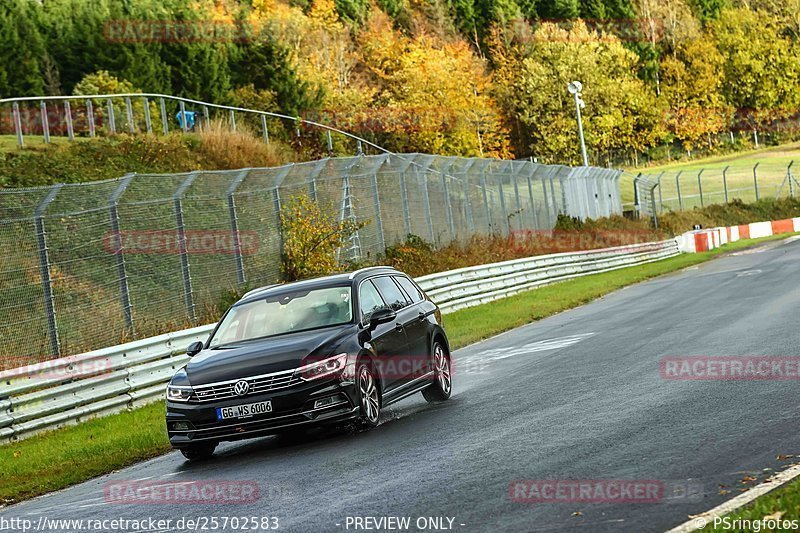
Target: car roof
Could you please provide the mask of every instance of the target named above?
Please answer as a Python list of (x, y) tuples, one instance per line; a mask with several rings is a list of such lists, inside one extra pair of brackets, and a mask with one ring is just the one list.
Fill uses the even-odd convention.
[(392, 267), (386, 266), (376, 266), (361, 269), (353, 272), (337, 274), (305, 280), (282, 284), (274, 284), (254, 289), (248, 292), (234, 305), (238, 305), (287, 291), (299, 290), (311, 290), (321, 288), (356, 284), (365, 278), (378, 273), (399, 274), (403, 274)]

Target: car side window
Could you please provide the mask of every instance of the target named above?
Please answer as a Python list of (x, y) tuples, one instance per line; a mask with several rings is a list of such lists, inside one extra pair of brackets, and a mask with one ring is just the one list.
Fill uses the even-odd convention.
[(397, 284), (392, 280), (390, 276), (382, 276), (372, 280), (386, 304), (394, 310), (398, 310), (401, 309), (410, 303)]
[(423, 300), (423, 296), (421, 292), (411, 280), (404, 276), (393, 276), (394, 280), (398, 283), (407, 295), (411, 297), (411, 300), (415, 303)]
[(368, 280), (360, 285), (359, 294), (359, 306), (362, 318), (362, 322), (368, 322), (371, 315), (375, 310), (386, 306), (380, 295), (372, 282)]

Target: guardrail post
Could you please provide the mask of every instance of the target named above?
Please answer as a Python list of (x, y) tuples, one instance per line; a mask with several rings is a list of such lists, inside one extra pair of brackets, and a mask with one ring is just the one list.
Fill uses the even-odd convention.
[(333, 151), (333, 144), (331, 132), (330, 130), (326, 130), (327, 144), (328, 150), (331, 154)]
[(63, 184), (57, 184), (52, 187), (47, 195), (37, 206), (34, 213), (40, 271), (44, 298), (44, 307), (47, 319), (50, 350), (52, 356), (60, 356), (60, 345), (50, 271), (50, 267), (44, 218), (44, 212), (63, 186)]
[(794, 181), (791, 169), (793, 165), (794, 161), (793, 159), (788, 166), (787, 168), (787, 172), (789, 179), (789, 186), (790, 198), (794, 196)]
[(114, 241), (113, 254), (114, 252), (119, 283), (120, 297), (120, 301), (123, 311), (123, 316), (126, 327), (133, 333), (133, 324), (132, 309), (128, 281), (125, 264), (123, 242), (121, 235), (120, 224), (118, 209), (118, 200), (125, 191), (133, 178), (135, 174), (128, 174), (121, 179), (120, 183), (112, 194), (109, 200), (109, 214), (111, 230), (111, 234)]
[(753, 171), (754, 186), (756, 201), (759, 201), (760, 198), (759, 191), (757, 176), (757, 169), (760, 163), (757, 162), (754, 166)]
[(269, 144), (269, 135), (266, 115), (262, 114), (261, 116), (261, 120), (263, 135), (263, 137), (265, 144)]
[(160, 116), (161, 114), (162, 130), (164, 135), (167, 135), (169, 131), (165, 100), (163, 97), (159, 97)]
[(373, 173), (372, 178), (372, 185), (374, 200), (374, 207), (376, 215), (376, 226), (378, 233), (381, 253), (385, 252), (386, 247), (384, 230), (382, 220), (377, 177), (377, 173)]
[(728, 192), (727, 179), (727, 174), (729, 167), (730, 166), (726, 166), (723, 170), (723, 182), (724, 196), (724, 200), (726, 204), (729, 202)]
[(133, 136), (136, 132), (136, 128), (134, 122), (133, 110), (131, 101), (130, 97), (125, 97), (126, 113), (126, 117), (129, 127), (129, 131)]
[(49, 120), (47, 114), (47, 107), (45, 101), (41, 101), (40, 103), (41, 121), (43, 129), (43, 135), (44, 143), (49, 144), (50, 142)]
[(660, 172), (662, 173), (658, 176), (657, 183), (659, 198), (659, 202), (660, 212), (663, 213), (663, 198), (661, 182), (663, 176), (665, 172)]
[(697, 177), (699, 193), (700, 197), (701, 208), (704, 207), (704, 202), (702, 184), (701, 179), (704, 169), (700, 169), (700, 170)]
[(18, 102), (13, 102), (12, 107), (13, 119), (17, 143), (20, 148), (24, 148), (24, 143), (22, 127), (21, 122), (21, 117)]
[(204, 122), (203, 126), (208, 130), (210, 127), (210, 117), (209, 110), (207, 106), (202, 106), (203, 112)]
[(72, 118), (70, 100), (64, 100), (65, 117), (68, 135), (68, 139), (71, 141), (74, 140), (74, 135), (73, 122)]
[(183, 100), (179, 100), (180, 122), (181, 128), (184, 133), (188, 132), (188, 124), (186, 116), (185, 104)]
[(116, 133), (115, 113), (112, 100), (108, 97), (107, 103), (109, 126), (109, 130), (112, 135)]
[(90, 138), (94, 138), (96, 134), (95, 118), (93, 108), (93, 104), (90, 98), (86, 100), (87, 120), (89, 128), (89, 132)]
[(676, 183), (677, 193), (679, 205), (679, 210), (683, 210), (683, 206), (681, 193), (680, 184), (680, 177), (683, 171), (679, 171), (676, 175)]
[(409, 209), (408, 192), (406, 186), (406, 178), (405, 171), (401, 171), (399, 177), (399, 183), (400, 187), (403, 216), (404, 230), (405, 234), (404, 238), (412, 232), (411, 228), (410, 213)]
[(237, 173), (226, 192), (229, 215), (230, 218), (231, 232), (234, 245), (234, 255), (237, 278), (237, 282), (242, 286), (246, 281), (246, 279), (241, 248), (241, 241), (239, 232), (238, 221), (234, 195), (235, 191), (248, 174), (250, 169), (243, 169)]
[(144, 97), (143, 99), (146, 130), (148, 134), (152, 134), (152, 123), (150, 111), (149, 106), (149, 101), (147, 97)]
[(174, 207), (178, 237), (179, 252), (184, 286), (184, 296), (187, 313), (189, 318), (193, 321), (197, 319), (194, 299), (186, 239), (182, 205), (183, 196), (198, 174), (196, 172), (190, 174), (180, 185), (173, 196)]
[(230, 131), (235, 132), (236, 130), (235, 114), (233, 109), (229, 110), (229, 119)]

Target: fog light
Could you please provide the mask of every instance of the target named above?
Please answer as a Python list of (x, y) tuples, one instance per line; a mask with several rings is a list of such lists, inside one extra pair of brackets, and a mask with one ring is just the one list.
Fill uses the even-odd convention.
[(176, 431), (187, 431), (191, 429), (190, 426), (187, 422), (175, 422), (173, 425), (173, 429)]
[(324, 408), (333, 404), (336, 402), (336, 397), (331, 396), (326, 398), (320, 399), (315, 401), (314, 405), (314, 409)]

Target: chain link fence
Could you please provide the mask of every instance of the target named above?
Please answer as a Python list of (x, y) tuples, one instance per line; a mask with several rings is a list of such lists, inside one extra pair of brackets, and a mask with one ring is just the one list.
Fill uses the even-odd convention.
[[(625, 175), (625, 182), (632, 178), (634, 185), (634, 201), (632, 206), (645, 214), (651, 214), (653, 210), (657, 212), (685, 210), (704, 207), (708, 205), (728, 203), (736, 199), (748, 203), (767, 198), (793, 197), (800, 193), (800, 183), (795, 176), (794, 161), (774, 160), (766, 159), (756, 163), (743, 164), (736, 162), (729, 164), (703, 167), (689, 166), (680, 170), (656, 173), (644, 173), (637, 175)], [(655, 184), (654, 194), (655, 204), (640, 195), (647, 194), (640, 184)]]
[(277, 167), (161, 175), (130, 175), (107, 181), (36, 188), (0, 190), (0, 240), (5, 251), (0, 269), (0, 364), (3, 370), (216, 320), (216, 306), (227, 291), (277, 282), (281, 279), (281, 205), (293, 196), (307, 195), (340, 217), (368, 222), (340, 252), (341, 258), (361, 263), (375, 262), (390, 247), (413, 233), (439, 246), (480, 234), (507, 234), (514, 231), (552, 229), (559, 213), (584, 218), (621, 213), (618, 171), (588, 167), (574, 168), (489, 159), (389, 154), (326, 159)]

